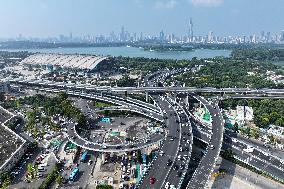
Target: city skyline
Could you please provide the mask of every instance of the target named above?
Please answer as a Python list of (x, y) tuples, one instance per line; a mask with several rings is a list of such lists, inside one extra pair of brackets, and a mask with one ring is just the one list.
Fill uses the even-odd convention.
[[(236, 2), (231, 0), (158, 0), (153, 1), (129, 0), (117, 2), (112, 0), (102, 1), (98, 0), (92, 1), (86, 0), (79, 2), (69, 1), (63, 0), (59, 2), (53, 0), (49, 1), (42, 0), (40, 1), (30, 0), (28, 3), (17, 0), (7, 1), (0, 0), (0, 22), (4, 23), (0, 33), (0, 38), (12, 38), (21, 35), (28, 37), (37, 37), (44, 38), (57, 36), (60, 34), (78, 36), (89, 35), (95, 36), (104, 35), (109, 35), (112, 31), (119, 32), (122, 25), (132, 33), (138, 33), (142, 32), (146, 35), (157, 35), (162, 29), (164, 33), (173, 33), (178, 36), (187, 35), (189, 31), (189, 20), (193, 17), (194, 25), (194, 36), (206, 36), (210, 30), (219, 36), (238, 36), (258, 34), (262, 31), (274, 33), (279, 33), (284, 29), (284, 25), (281, 23), (280, 16), (284, 2), (279, 0), (266, 1), (264, 0), (259, 1), (253, 0), (249, 1), (241, 0)], [(83, 12), (78, 10), (85, 10)]]
[(106, 43), (133, 42), (146, 41), (151, 42), (174, 43), (232, 43), (236, 44), (243, 43), (281, 43), (281, 45), (284, 41), (284, 30), (277, 33), (272, 33), (269, 31), (261, 31), (256, 34), (246, 35), (226, 36), (222, 36), (215, 34), (212, 30), (208, 31), (207, 35), (195, 35), (194, 30), (194, 20), (190, 17), (188, 24), (188, 31), (183, 34), (179, 36), (172, 33), (165, 33), (163, 29), (153, 35), (146, 34), (142, 32), (129, 32), (123, 25), (120, 31), (112, 31), (107, 35), (94, 35), (88, 34), (80, 36), (76, 36), (71, 32), (68, 34), (60, 34), (56, 36), (48, 37), (37, 38), (33, 37), (27, 37), (20, 34), (14, 38), (0, 39), (0, 41), (25, 41), (44, 42), (55, 43), (53, 42), (66, 43), (83, 43)]

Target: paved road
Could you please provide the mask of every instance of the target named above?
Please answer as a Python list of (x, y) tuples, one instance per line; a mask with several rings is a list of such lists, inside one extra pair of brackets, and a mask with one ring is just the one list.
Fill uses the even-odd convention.
[(212, 119), (212, 134), (211, 139), (207, 148), (205, 154), (201, 160), (199, 165), (195, 171), (193, 176), (187, 186), (188, 189), (201, 189), (205, 187), (206, 186), (209, 179), (213, 170), (221, 149), (223, 137), (224, 124), (222, 116), (218, 106), (218, 102), (214, 102), (212, 105), (207, 102), (204, 98), (197, 96), (195, 98), (200, 101), (201, 101), (203, 105), (207, 108), (211, 115)]
[[(139, 188), (144, 189), (154, 189), (161, 188), (171, 168), (171, 166), (167, 166), (167, 162), (169, 159), (173, 162), (175, 162), (176, 157), (178, 150), (181, 135), (179, 134), (181, 133), (176, 130), (180, 128), (180, 125), (175, 121), (179, 119), (174, 109), (170, 104), (168, 101), (160, 99), (161, 98), (155, 98), (155, 99), (157, 103), (161, 108), (161, 109), (165, 110), (168, 117), (168, 121), (167, 119), (166, 124), (168, 126), (169, 132), (168, 136), (164, 142), (163, 147), (162, 145), (161, 150), (165, 153), (163, 156), (159, 155), (153, 164), (147, 175), (144, 177), (140, 185), (139, 184)], [(152, 186), (150, 183), (150, 177), (155, 177), (156, 181)], [(176, 138), (172, 141), (170, 140), (172, 137)]]
[[(47, 81), (37, 80), (23, 80), (18, 78), (16, 79), (10, 80), (10, 83), (18, 85), (24, 85), (40, 87), (46, 87), (63, 88), (79, 90), (83, 90), (91, 92), (99, 92), (97, 91), (104, 92), (133, 92), (131, 93), (140, 92), (180, 92), (203, 93), (227, 93), (234, 94), (239, 93), (252, 94), (256, 94), (279, 95), (284, 95), (284, 89), (262, 89), (240, 88), (219, 88), (221, 89), (210, 87), (203, 88), (189, 87), (114, 87), (106, 86), (100, 87), (87, 84), (72, 84), (60, 82)], [(149, 85), (152, 86), (154, 85)]]
[(171, 169), (169, 174), (167, 178), (164, 182), (164, 187), (167, 182), (171, 185), (172, 185), (177, 188), (180, 188), (183, 181), (185, 177), (188, 167), (191, 156), (192, 150), (193, 139), (191, 123), (190, 124), (189, 118), (186, 113), (184, 109), (176, 103), (173, 104), (176, 104), (176, 109), (178, 109), (178, 116), (180, 117), (181, 131), (180, 130), (181, 138), (179, 148), (179, 153), (178, 151), (177, 157), (178, 157), (174, 163), (174, 165)]
[(222, 163), (220, 167), (220, 169), (225, 169), (227, 173), (249, 183), (251, 183), (253, 187), (254, 186), (265, 189), (284, 189), (284, 186), (279, 183), (270, 180), (270, 179), (248, 170), (233, 163), (224, 159), (222, 159)]

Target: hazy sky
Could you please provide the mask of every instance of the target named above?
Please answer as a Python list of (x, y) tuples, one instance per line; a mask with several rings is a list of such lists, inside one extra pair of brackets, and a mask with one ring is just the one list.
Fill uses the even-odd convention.
[(62, 34), (69, 35), (70, 31), (74, 35), (95, 34), (108, 34), (112, 31), (119, 32), (122, 25), (131, 33), (141, 31), (146, 34), (158, 34), (162, 29), (167, 33), (174, 33), (181, 36), (187, 32), (189, 18), (192, 17), (194, 22), (194, 33), (197, 35), (205, 35), (211, 30), (217, 35), (241, 35), (254, 33), (259, 34), (261, 30), (280, 33), (284, 28), (284, 0), (0, 0), (0, 38), (7, 37), (14, 37), (22, 34), (25, 36), (42, 37), (55, 36)]

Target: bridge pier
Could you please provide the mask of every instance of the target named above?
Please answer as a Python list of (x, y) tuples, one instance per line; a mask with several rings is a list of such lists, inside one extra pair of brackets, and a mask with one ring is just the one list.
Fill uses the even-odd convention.
[(189, 98), (188, 93), (185, 98), (185, 103), (188, 107), (189, 103)]
[(146, 102), (149, 102), (149, 94), (150, 93), (146, 92)]

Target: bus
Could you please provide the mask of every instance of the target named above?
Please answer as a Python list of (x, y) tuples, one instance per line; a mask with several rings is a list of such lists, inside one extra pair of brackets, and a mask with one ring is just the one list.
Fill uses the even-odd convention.
[(74, 181), (75, 180), (79, 173), (79, 169), (77, 166), (72, 172), (69, 177), (70, 182), (71, 181)]
[(85, 151), (84, 152), (82, 155), (80, 160), (82, 161), (80, 162), (86, 162), (87, 161), (87, 157), (88, 153), (89, 152)]

